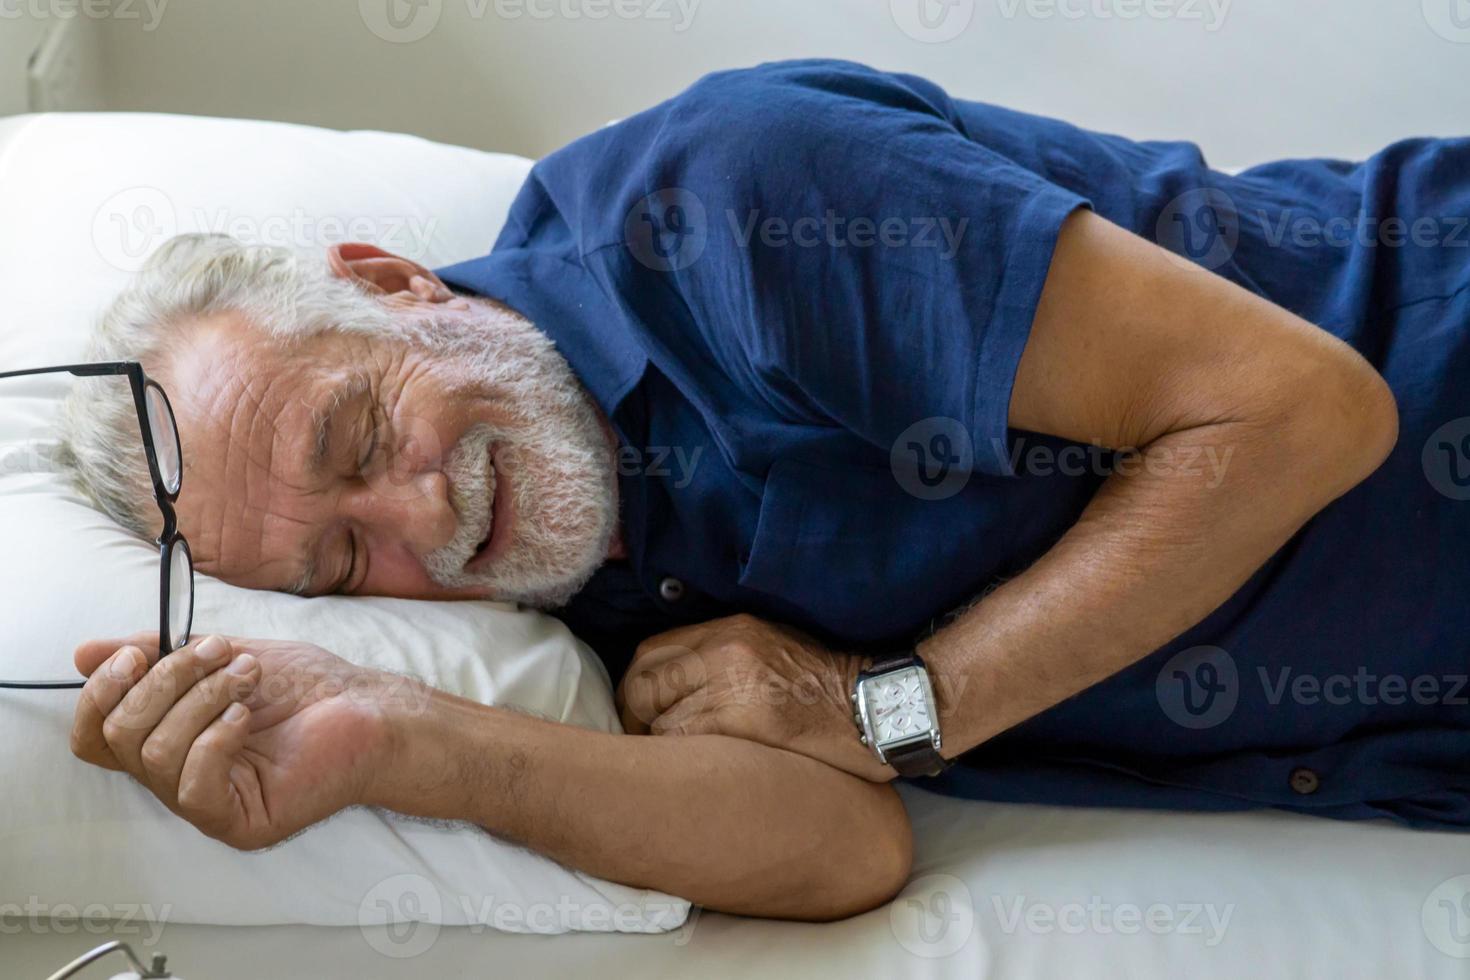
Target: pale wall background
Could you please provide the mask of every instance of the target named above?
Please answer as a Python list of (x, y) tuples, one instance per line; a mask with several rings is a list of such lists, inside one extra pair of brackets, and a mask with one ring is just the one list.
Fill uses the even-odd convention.
[[(101, 36), (100, 87), (71, 106), (281, 119), (336, 127), (402, 130), (445, 141), (539, 155), (592, 128), (657, 101), (710, 70), (796, 56), (839, 56), (930, 76), (957, 94), (1065, 117), (1081, 124), (1136, 136), (1196, 139), (1217, 165), (1233, 166), (1284, 155), (1360, 156), (1407, 134), (1470, 135), (1470, 0), (116, 0), (112, 14), (85, 23)], [(0, 113), (24, 107), (13, 84), (19, 63), (41, 31), (83, 0), (0, 0)], [(901, 29), (922, 7), (940, 31), (964, 29), (943, 43), (925, 43)]]
[(41, 20), (29, 17), (0, 20), (0, 117), (27, 111), (27, 85), (26, 72), (28, 59), (42, 41), (47, 25)]

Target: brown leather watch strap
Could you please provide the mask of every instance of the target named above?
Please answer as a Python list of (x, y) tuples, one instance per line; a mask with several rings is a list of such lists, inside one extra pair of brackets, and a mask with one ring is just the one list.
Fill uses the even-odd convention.
[(952, 764), (938, 753), (931, 742), (926, 740), (921, 742), (884, 751), (886, 760), (900, 775), (909, 778), (939, 775)]

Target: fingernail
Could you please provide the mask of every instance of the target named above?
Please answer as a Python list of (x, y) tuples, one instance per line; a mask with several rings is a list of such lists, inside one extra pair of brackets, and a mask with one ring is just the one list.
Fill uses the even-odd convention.
[(246, 708), (241, 704), (237, 702), (230, 705), (225, 711), (223, 715), (223, 720), (230, 723), (238, 722), (244, 718), (248, 713)]
[(256, 662), (255, 658), (249, 654), (241, 654), (231, 663), (227, 669), (228, 673), (239, 676), (247, 675), (252, 669)]
[(140, 652), (134, 647), (129, 646), (121, 649), (113, 660), (110, 669), (113, 676), (120, 680), (130, 679), (136, 670), (137, 660)]
[(212, 662), (220, 660), (228, 650), (228, 645), (223, 638), (217, 635), (212, 635), (203, 640), (196, 649), (196, 655), (201, 661)]

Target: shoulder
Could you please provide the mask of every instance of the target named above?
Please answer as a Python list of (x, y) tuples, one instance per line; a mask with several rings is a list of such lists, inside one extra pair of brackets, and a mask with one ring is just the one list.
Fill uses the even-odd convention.
[(727, 133), (735, 126), (761, 134), (821, 133), (842, 130), (895, 113), (917, 113), (947, 120), (954, 119), (952, 100), (937, 85), (915, 76), (886, 72), (855, 62), (825, 59), (774, 62), (706, 75), (670, 102), (672, 126), (706, 127)]

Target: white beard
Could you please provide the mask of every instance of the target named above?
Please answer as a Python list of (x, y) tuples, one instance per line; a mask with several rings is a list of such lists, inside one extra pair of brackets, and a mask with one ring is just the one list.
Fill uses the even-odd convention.
[[(451, 501), (459, 521), (453, 540), (424, 558), (425, 569), (433, 580), (444, 587), (485, 589), (495, 598), (550, 609), (567, 603), (605, 560), (616, 526), (616, 476), (613, 453), (592, 400), (552, 342), (531, 323), (508, 309), (478, 304), (475, 319), (447, 318), (425, 324), (416, 339), (462, 372), (465, 395), (490, 400), (515, 419), (503, 427), (475, 424), (462, 436), (445, 465)], [(510, 546), (484, 570), (469, 572), (464, 568), (490, 530), (497, 469), (511, 482)], [(496, 445), (494, 468), (487, 449)]]

